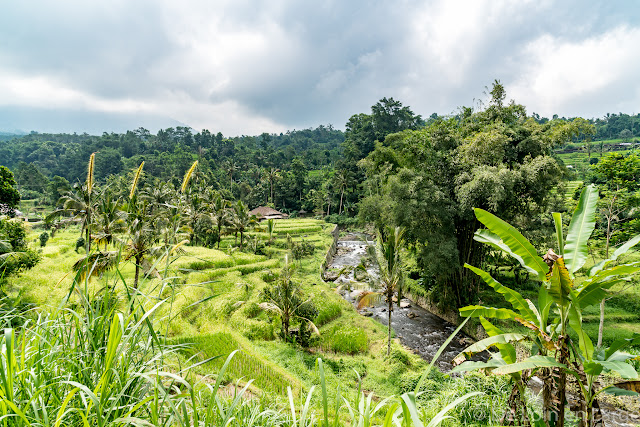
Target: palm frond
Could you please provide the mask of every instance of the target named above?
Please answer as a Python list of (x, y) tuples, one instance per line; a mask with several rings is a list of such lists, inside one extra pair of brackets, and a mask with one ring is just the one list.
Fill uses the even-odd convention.
[(365, 307), (370, 307), (380, 303), (384, 297), (384, 293), (369, 291), (365, 291), (358, 297), (357, 304), (357, 309), (361, 309)]
[(98, 276), (113, 268), (117, 264), (118, 258), (118, 253), (114, 251), (107, 252), (95, 252), (81, 258), (73, 265), (72, 270), (78, 272), (82, 272), (78, 278), (81, 281), (85, 280), (87, 277)]
[(282, 315), (282, 310), (276, 305), (272, 303), (267, 302), (259, 303), (259, 307), (264, 310), (268, 312), (274, 313), (278, 315)]

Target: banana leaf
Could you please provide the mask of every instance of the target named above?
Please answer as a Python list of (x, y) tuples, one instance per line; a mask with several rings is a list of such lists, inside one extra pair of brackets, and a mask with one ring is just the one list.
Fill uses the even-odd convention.
[(501, 319), (503, 320), (510, 319), (515, 319), (521, 316), (519, 314), (509, 309), (503, 308), (499, 308), (487, 307), (476, 305), (471, 306), (467, 306), (459, 309), (460, 315), (463, 317), (481, 317)]
[(462, 353), (467, 354), (473, 354), (478, 353), (484, 351), (493, 346), (501, 344), (507, 344), (511, 342), (524, 340), (525, 335), (517, 333), (506, 333), (502, 334), (493, 336), (478, 341), (465, 349)]
[(609, 258), (600, 262), (590, 269), (589, 276), (593, 276), (604, 268), (611, 262), (617, 260), (618, 257), (623, 255), (627, 253), (628, 251), (639, 243), (640, 243), (640, 234), (631, 239), (614, 251), (613, 255)]
[(516, 257), (524, 268), (533, 270), (541, 281), (546, 280), (546, 275), (548, 268), (531, 243), (517, 230), (511, 225), (492, 214), (480, 208), (474, 208), (476, 218), (483, 224), (493, 233), (501, 239), (505, 246), (509, 248), (509, 252), (518, 256)]
[(531, 309), (521, 294), (501, 284), (491, 277), (491, 275), (480, 269), (465, 263), (464, 267), (469, 269), (478, 275), (491, 287), (497, 292), (504, 296), (505, 300), (509, 302), (516, 311), (518, 311), (523, 318), (537, 323), (539, 319)]
[(467, 361), (453, 368), (450, 372), (452, 373), (465, 372), (484, 369), (491, 370), (505, 365), (507, 363), (502, 359), (492, 359), (487, 362), (477, 361)]
[(568, 270), (572, 274), (582, 267), (586, 261), (588, 253), (587, 248), (587, 242), (595, 227), (596, 221), (595, 211), (598, 198), (598, 191), (595, 185), (591, 184), (582, 191), (580, 198), (573, 215), (569, 226), (564, 249), (564, 259)]
[(570, 301), (570, 296), (573, 284), (571, 277), (568, 270), (565, 266), (563, 258), (559, 257), (554, 264), (551, 272), (547, 276), (549, 283), (548, 291), (550, 296), (551, 296), (558, 306), (565, 307)]
[(553, 367), (566, 368), (565, 365), (558, 362), (551, 356), (545, 356), (537, 355), (528, 358), (520, 362), (515, 363), (502, 366), (493, 370), (493, 374), (509, 374), (522, 371), (528, 369), (533, 369), (547, 367)]

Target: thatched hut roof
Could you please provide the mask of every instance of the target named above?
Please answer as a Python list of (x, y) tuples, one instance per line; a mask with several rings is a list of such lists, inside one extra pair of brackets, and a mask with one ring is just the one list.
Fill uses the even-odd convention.
[(266, 219), (283, 219), (288, 218), (288, 214), (280, 212), (275, 209), (265, 206), (261, 206), (254, 209), (249, 212), (250, 215), (255, 215), (259, 220)]

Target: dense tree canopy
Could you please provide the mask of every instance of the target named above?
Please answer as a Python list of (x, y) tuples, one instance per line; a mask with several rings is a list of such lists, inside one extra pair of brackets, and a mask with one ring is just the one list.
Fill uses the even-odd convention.
[(0, 205), (4, 205), (4, 207), (7, 211), (2, 213), (9, 213), (8, 211), (14, 209), (17, 207), (20, 200), (20, 195), (16, 187), (16, 182), (13, 174), (6, 166), (0, 166)]
[(365, 190), (368, 195), (361, 203), (360, 218), (365, 221), (372, 221), (379, 225), (387, 224), (406, 227), (406, 240), (414, 245), (426, 286), (440, 290), (437, 295), (456, 304), (463, 304), (470, 301), (474, 294), (474, 280), (462, 267), (465, 262), (480, 263), (484, 252), (472, 238), (478, 226), (471, 208), (483, 208), (511, 221), (521, 218), (534, 216), (546, 206), (549, 192), (561, 178), (561, 168), (550, 155), (552, 147), (572, 133), (567, 122), (550, 122), (542, 124), (527, 116), (524, 107), (513, 102), (504, 104), (505, 95), (502, 87), (497, 81), (493, 86), (491, 102), (485, 110), (475, 112), (468, 108), (463, 109), (458, 117), (437, 120), (424, 129), (408, 130), (386, 137), (385, 142), (378, 142), (374, 151), (360, 163), (366, 174)]

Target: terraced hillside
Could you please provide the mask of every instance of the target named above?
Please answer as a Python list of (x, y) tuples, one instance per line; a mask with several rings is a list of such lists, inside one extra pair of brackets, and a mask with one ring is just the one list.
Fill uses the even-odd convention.
[[(186, 345), (175, 362), (184, 367), (194, 363), (202, 363), (191, 371), (202, 376), (214, 376), (227, 355), (234, 350), (241, 350), (234, 358), (227, 375), (229, 381), (254, 379), (253, 388), (282, 396), (290, 385), (296, 394), (318, 381), (314, 361), (320, 354), (332, 370), (326, 374), (332, 389), (340, 383), (344, 390), (357, 387), (357, 371), (363, 378), (363, 387), (375, 388), (381, 394), (397, 394), (403, 375), (412, 375), (424, 362), (394, 343), (395, 357), (384, 363), (386, 330), (383, 325), (360, 315), (320, 278), (320, 266), (333, 239), (331, 232), (335, 225), (312, 219), (277, 220), (270, 240), (264, 223), (246, 235), (244, 252), (237, 249), (234, 236), (226, 236), (222, 241), (220, 250), (196, 246), (181, 246), (180, 252), (169, 258), (152, 259), (155, 268), (144, 276), (139, 289), (148, 298), (148, 305), (152, 306), (160, 299), (166, 300), (154, 317), (160, 332), (167, 336), (170, 343)], [(68, 293), (73, 279), (72, 265), (83, 256), (83, 250), (73, 251), (80, 231), (75, 227), (57, 233), (43, 249), (43, 261), (32, 270), (12, 280), (10, 293), (47, 310), (57, 310)], [(302, 284), (303, 291), (315, 304), (319, 313), (313, 320), (321, 332), (312, 345), (313, 353), (300, 352), (299, 347), (285, 343), (279, 338), (279, 321), (259, 307), (263, 289), (277, 280), (285, 255), (296, 265), (295, 280)], [(101, 277), (91, 279), (86, 285), (92, 294), (103, 295), (107, 285), (120, 296), (120, 309), (126, 313), (126, 296), (122, 282), (131, 283), (135, 269), (130, 261), (122, 261), (119, 268), (107, 272)], [(303, 243), (314, 252), (297, 259), (293, 259), (291, 247)], [(40, 230), (32, 230), (29, 235), (35, 245)], [(122, 250), (116, 244), (108, 250)]]

